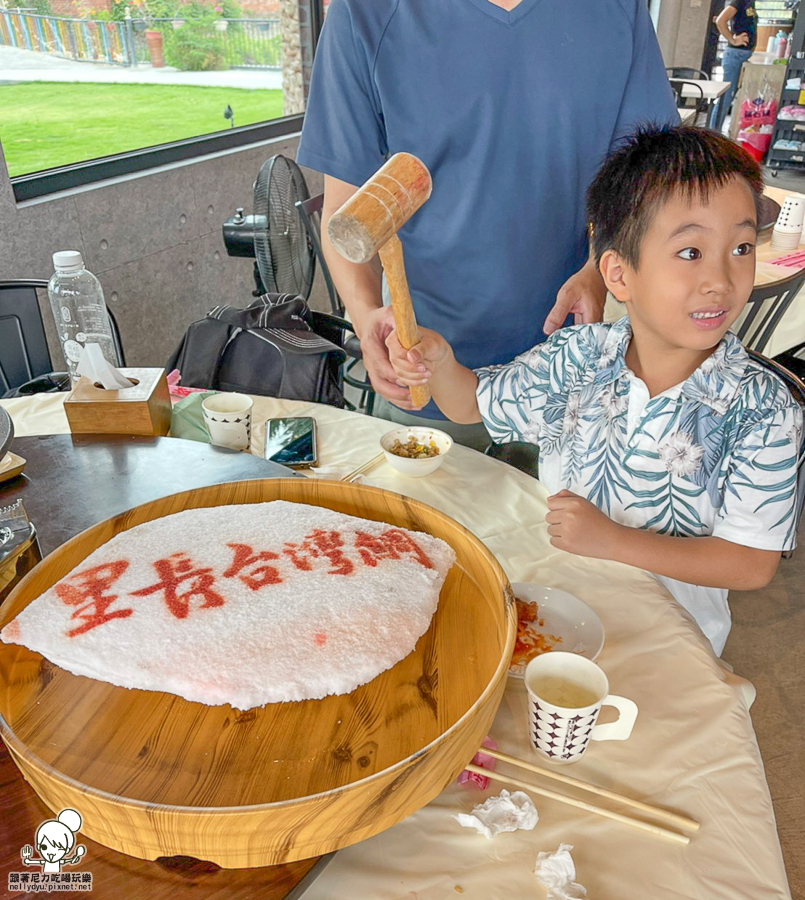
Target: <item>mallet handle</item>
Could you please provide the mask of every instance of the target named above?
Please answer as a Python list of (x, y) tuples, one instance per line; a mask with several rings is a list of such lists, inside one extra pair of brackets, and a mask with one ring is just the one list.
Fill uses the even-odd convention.
[[(404, 348), (409, 349), (418, 342), (418, 330), (404, 268), (402, 245), (395, 232), (378, 251), (387, 280), (398, 338)], [(430, 401), (430, 392), (426, 385), (409, 387), (412, 401), (416, 407), (423, 407)]]

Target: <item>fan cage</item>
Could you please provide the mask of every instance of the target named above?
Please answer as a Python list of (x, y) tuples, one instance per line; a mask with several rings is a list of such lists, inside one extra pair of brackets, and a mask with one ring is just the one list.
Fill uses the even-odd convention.
[(254, 203), (255, 225), (254, 248), (259, 273), (266, 292), (298, 294), (307, 299), (312, 285), (315, 262), (314, 250), (295, 204), (299, 200), (308, 200), (309, 192), (303, 174), (294, 162), (281, 155), (274, 155), (262, 165), (254, 188)]

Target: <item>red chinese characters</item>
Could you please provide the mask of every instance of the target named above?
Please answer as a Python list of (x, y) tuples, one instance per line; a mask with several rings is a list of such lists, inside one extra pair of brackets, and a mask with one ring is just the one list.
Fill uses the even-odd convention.
[(234, 558), (232, 563), (222, 575), (226, 578), (238, 577), (249, 589), (256, 590), (270, 584), (280, 584), (282, 580), (276, 567), (268, 565), (259, 566), (250, 572), (244, 572), (243, 570), (258, 563), (266, 561), (279, 559), (279, 554), (269, 551), (255, 553), (251, 547), (245, 544), (231, 543), (226, 545), (234, 551)]
[(361, 532), (356, 533), (355, 545), (364, 565), (376, 568), (379, 559), (399, 559), (403, 556), (413, 556), (414, 560), (426, 568), (433, 568), (432, 562), (419, 545), (404, 531), (397, 529), (389, 529), (377, 537)]
[[(226, 545), (233, 553), (231, 564), (220, 574), (223, 579), (237, 579), (252, 591), (283, 583), (291, 564), (300, 573), (323, 570), (331, 576), (353, 575), (362, 567), (376, 568), (381, 560), (409, 559), (428, 569), (434, 569), (433, 563), (418, 543), (405, 530), (390, 528), (377, 535), (361, 532), (314, 529), (298, 543), (287, 542), (276, 552), (269, 550), (256, 550), (248, 544), (233, 542)], [(171, 615), (178, 619), (187, 619), (191, 611), (191, 601), (198, 600), (193, 606), (202, 609), (226, 606), (226, 592), (216, 589), (216, 578), (213, 566), (197, 566), (183, 550), (153, 562), (159, 580), (142, 588), (127, 591), (129, 597), (147, 597), (160, 593)], [(70, 576), (53, 588), (64, 604), (76, 607), (70, 618), (80, 622), (67, 633), (72, 638), (114, 619), (132, 616), (138, 606), (110, 609), (119, 596), (109, 590), (130, 566), (127, 560), (119, 560), (94, 567)], [(326, 635), (316, 635), (316, 644), (321, 647), (326, 640)]]
[(107, 593), (112, 584), (125, 572), (129, 565), (128, 561), (120, 560), (97, 566), (69, 576), (62, 582), (55, 585), (54, 590), (58, 597), (67, 605), (79, 607), (71, 614), (71, 619), (77, 619), (83, 622), (66, 633), (68, 637), (74, 637), (117, 618), (126, 618), (133, 613), (133, 608), (126, 608), (109, 611), (109, 607), (117, 600), (118, 595)]
[(342, 535), (337, 531), (327, 531), (316, 529), (298, 545), (287, 543), (283, 548), (283, 553), (289, 557), (297, 569), (303, 571), (308, 571), (312, 570), (311, 559), (326, 558), (332, 567), (328, 570), (328, 574), (349, 575), (354, 571), (354, 565), (351, 559), (345, 555), (343, 548), (344, 543)]
[[(131, 592), (131, 596), (147, 596), (160, 591), (164, 593), (164, 600), (169, 610), (176, 618), (183, 619), (188, 616), (191, 598), (196, 597), (203, 600), (199, 608), (206, 608), (224, 606), (224, 598), (213, 589), (215, 580), (210, 567), (193, 569), (193, 564), (185, 552), (177, 552), (166, 558), (153, 563), (160, 580), (153, 585)], [(189, 582), (183, 592), (178, 589), (186, 582)]]

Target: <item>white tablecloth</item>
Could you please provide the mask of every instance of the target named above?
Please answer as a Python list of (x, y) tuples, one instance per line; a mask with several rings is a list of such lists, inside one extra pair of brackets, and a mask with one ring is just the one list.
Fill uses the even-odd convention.
[[(570, 590), (594, 608), (604, 624), (607, 642), (598, 661), (609, 677), (612, 692), (635, 699), (641, 711), (629, 741), (597, 743), (568, 774), (688, 815), (702, 824), (686, 848), (549, 800), (535, 799), (541, 820), (534, 831), (502, 834), (490, 842), (451, 818), (498, 791), (494, 786), (485, 794), (453, 784), (425, 808), (382, 834), (340, 852), (305, 894), (305, 900), (400, 900), (542, 898), (546, 895), (532, 874), (537, 852), (556, 849), (560, 842), (573, 844), (578, 880), (587, 887), (590, 899), (763, 900), (790, 898), (761, 760), (742, 690), (746, 684), (723, 669), (694, 623), (649, 574), (621, 564), (585, 559), (551, 548), (544, 523), (545, 491), (535, 480), (502, 463), (457, 445), (439, 470), (425, 479), (404, 478), (384, 463), (369, 474), (371, 483), (421, 500), (453, 516), (485, 542), (513, 581), (533, 581)], [(312, 415), (318, 420), (320, 465), (360, 465), (378, 452), (378, 439), (389, 423), (319, 405), (255, 398), (255, 423), (276, 415)], [(534, 761), (526, 739), (524, 687), (511, 678), (491, 734), (503, 751)], [(68, 432), (59, 395), (41, 395), (37, 398), (1, 402), (12, 415), (18, 435)], [(251, 451), (261, 453), (264, 427), (256, 424)]]

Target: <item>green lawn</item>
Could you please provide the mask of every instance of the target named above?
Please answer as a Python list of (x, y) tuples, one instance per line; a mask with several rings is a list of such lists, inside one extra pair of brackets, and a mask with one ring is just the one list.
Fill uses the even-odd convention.
[(0, 139), (10, 175), (13, 176), (222, 130), (229, 126), (222, 113), (228, 103), (234, 111), (236, 127), (282, 116), (282, 91), (166, 85), (137, 85), (35, 82), (0, 86)]

